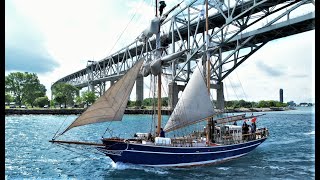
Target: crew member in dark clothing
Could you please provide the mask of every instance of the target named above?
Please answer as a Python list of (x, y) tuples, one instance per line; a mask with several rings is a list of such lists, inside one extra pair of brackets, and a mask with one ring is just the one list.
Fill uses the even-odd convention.
[[(248, 126), (246, 122), (246, 120), (245, 120), (242, 126), (242, 134), (248, 134), (249, 127)], [(243, 139), (247, 139), (247, 135), (245, 135)]]
[(163, 128), (161, 128), (160, 131), (160, 137), (165, 137), (165, 131), (164, 133)]

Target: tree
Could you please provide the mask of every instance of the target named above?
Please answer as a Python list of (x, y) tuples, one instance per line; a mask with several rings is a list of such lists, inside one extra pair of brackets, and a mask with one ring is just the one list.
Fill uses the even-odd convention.
[(136, 108), (137, 107), (141, 107), (142, 106), (142, 102), (139, 100), (138, 99), (135, 103)]
[(58, 103), (60, 107), (63, 103), (67, 102), (66, 101), (66, 95), (61, 92), (56, 92), (54, 96), (54, 101)]
[(39, 107), (44, 107), (44, 106), (49, 104), (49, 100), (47, 96), (43, 96), (45, 97), (39, 97), (35, 99), (34, 104)]
[(5, 77), (5, 88), (6, 92), (8, 92), (12, 93), (14, 97), (17, 104), (21, 107), (22, 102), (27, 103), (31, 105), (33, 105), (35, 99), (38, 97), (44, 96), (46, 92), (45, 86), (41, 84), (36, 74), (35, 73), (31, 73), (25, 72), (26, 73), (18, 72), (14, 72)]
[(84, 101), (87, 105), (88, 107), (88, 105), (94, 103), (97, 98), (97, 97), (94, 92), (90, 91), (86, 91), (82, 93), (82, 97), (83, 103)]
[(52, 98), (52, 100), (50, 100), (50, 105), (51, 109), (53, 107), (55, 107), (55, 102)]
[(145, 106), (152, 106), (153, 104), (153, 98), (147, 98), (143, 100), (142, 105)]
[(14, 96), (16, 103), (21, 107), (22, 95), (23, 84), (25, 80), (24, 73), (18, 72), (14, 72), (16, 73), (11, 73), (7, 76), (5, 78), (5, 90), (8, 92), (12, 92)]
[(79, 89), (72, 85), (65, 83), (58, 83), (54, 85), (53, 85), (52, 89), (52, 93), (54, 97), (54, 100), (61, 105), (62, 104), (64, 104), (65, 109), (66, 107), (66, 105), (69, 104), (73, 104), (74, 102), (74, 98), (79, 95)]
[(6, 91), (5, 96), (5, 102), (8, 102), (9, 103), (14, 101), (14, 97), (8, 93)]
[(135, 105), (135, 101), (128, 100), (127, 105), (127, 107), (131, 107)]
[(75, 102), (77, 106), (82, 106), (83, 104), (83, 98), (81, 96), (77, 96), (75, 99)]
[(46, 89), (44, 85), (39, 83), (38, 77), (31, 74), (26, 74), (27, 78), (26, 84), (25, 85), (23, 89), (24, 98), (23, 102), (28, 104), (32, 106), (33, 108), (35, 100), (35, 99), (39, 97), (44, 97), (46, 93)]
[(168, 106), (169, 98), (167, 97), (163, 97), (162, 100), (162, 106)]

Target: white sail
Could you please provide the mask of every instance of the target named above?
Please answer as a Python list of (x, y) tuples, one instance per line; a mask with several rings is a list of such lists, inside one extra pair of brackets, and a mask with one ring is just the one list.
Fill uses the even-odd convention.
[(212, 104), (210, 100), (210, 96), (208, 91), (204, 80), (202, 76), (202, 67), (197, 66), (191, 78), (182, 94), (182, 95), (177, 104), (164, 129), (166, 132), (174, 130), (199, 121), (200, 120), (215, 114)]
[(74, 127), (95, 123), (110, 121), (121, 121), (131, 92), (140, 69), (144, 61), (145, 60), (140, 60), (118, 81), (112, 86), (84, 112), (68, 127), (65, 131), (61, 133), (61, 135), (67, 131)]

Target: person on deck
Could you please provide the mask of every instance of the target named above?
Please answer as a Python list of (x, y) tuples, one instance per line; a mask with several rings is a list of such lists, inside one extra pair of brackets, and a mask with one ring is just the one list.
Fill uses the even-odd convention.
[(255, 117), (251, 120), (252, 124), (252, 132), (255, 133), (256, 131), (256, 123), (255, 123), (257, 118)]
[(165, 131), (164, 133), (163, 128), (161, 128), (160, 131), (160, 137), (165, 137)]
[(252, 122), (251, 127), (252, 125), (251, 132), (254, 133), (255, 133), (256, 129), (256, 125), (255, 122)]
[(247, 134), (249, 129), (247, 124), (245, 119), (244, 122), (242, 126), (242, 134), (246, 135), (242, 137), (244, 138), (242, 139), (247, 140)]

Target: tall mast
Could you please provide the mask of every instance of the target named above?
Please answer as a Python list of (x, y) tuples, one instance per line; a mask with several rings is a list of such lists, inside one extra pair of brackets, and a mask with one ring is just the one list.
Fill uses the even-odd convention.
[[(206, 50), (207, 72), (207, 84), (208, 92), (210, 95), (210, 56), (208, 50), (209, 43), (208, 26), (208, 0), (206, 0), (206, 11), (205, 9), (206, 15)], [(207, 143), (208, 145), (211, 141), (212, 137), (211, 138), (212, 132), (211, 128), (212, 128), (211, 118), (208, 118), (207, 121), (207, 132), (206, 137)]]
[[(161, 114), (161, 75), (162, 69), (161, 69), (159, 74), (158, 77), (158, 86), (157, 90), (158, 94), (157, 93), (158, 97), (158, 119), (157, 128), (157, 132), (158, 136), (160, 134), (161, 122), (162, 119)], [(156, 35), (156, 58), (160, 57), (159, 49), (160, 47), (160, 23), (159, 25), (159, 31)], [(156, 17), (158, 17), (157, 0), (155, 0), (156, 8)]]

